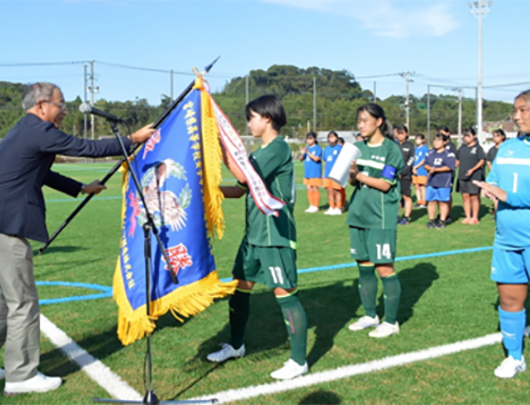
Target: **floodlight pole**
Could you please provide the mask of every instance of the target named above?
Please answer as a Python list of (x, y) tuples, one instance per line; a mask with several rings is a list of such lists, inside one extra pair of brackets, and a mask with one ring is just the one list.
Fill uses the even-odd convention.
[(460, 147), (462, 144), (462, 88), (458, 88), (458, 102), (459, 106), (458, 111), (458, 146)]
[(471, 9), (471, 13), (478, 19), (478, 69), (477, 92), (477, 135), (480, 143), (484, 143), (484, 136), (482, 132), (483, 122), (483, 103), (482, 88), (483, 84), (482, 79), (482, 17), (488, 13), (493, 0), (486, 1), (484, 0), (480, 0), (472, 2), (467, 2)]

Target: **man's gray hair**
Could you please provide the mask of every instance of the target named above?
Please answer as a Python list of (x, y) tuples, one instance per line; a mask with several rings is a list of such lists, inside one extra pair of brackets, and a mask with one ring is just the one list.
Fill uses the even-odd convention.
[(52, 97), (55, 89), (61, 90), (55, 84), (44, 82), (38, 82), (28, 86), (25, 91), (22, 100), (22, 108), (26, 111), (30, 109), (36, 105), (40, 101), (45, 100), (49, 101)]

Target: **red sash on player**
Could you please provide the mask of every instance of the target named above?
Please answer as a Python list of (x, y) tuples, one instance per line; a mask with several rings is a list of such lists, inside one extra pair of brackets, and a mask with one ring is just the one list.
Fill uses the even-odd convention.
[(226, 151), (244, 175), (248, 186), (254, 201), (260, 211), (264, 214), (278, 216), (278, 212), (285, 204), (284, 202), (271, 195), (268, 191), (259, 175), (256, 173), (247, 156), (246, 150), (240, 137), (237, 132), (211, 96), (210, 96), (217, 122), (220, 134), (220, 139)]

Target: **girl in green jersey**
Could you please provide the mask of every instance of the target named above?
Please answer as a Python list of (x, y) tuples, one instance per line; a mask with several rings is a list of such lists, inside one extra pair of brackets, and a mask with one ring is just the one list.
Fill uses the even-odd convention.
[(208, 354), (207, 359), (213, 362), (223, 362), (229, 359), (245, 356), (244, 334), (250, 311), (250, 294), (256, 282), (265, 284), (272, 290), (281, 309), (291, 344), (291, 356), (284, 366), (270, 374), (272, 378), (284, 380), (295, 378), (308, 372), (306, 357), (307, 333), (307, 321), (305, 311), (298, 297), (296, 261), (296, 232), (293, 213), (295, 199), (294, 170), (290, 147), (279, 134), (280, 129), (287, 123), (284, 109), (278, 97), (266, 94), (250, 102), (246, 108), (248, 126), (252, 135), (262, 140), (262, 146), (250, 155), (249, 160), (271, 194), (285, 203), (277, 217), (265, 215), (259, 211), (247, 189), (246, 179), (236, 164), (225, 154), (225, 164), (238, 180), (238, 185), (220, 187), (226, 198), (238, 198), (246, 196), (246, 229), (233, 268), (233, 276), (238, 282), (237, 288), (229, 303), (230, 311), (229, 316), (231, 335), (230, 342), (223, 345), (221, 350)]
[[(387, 337), (400, 332), (397, 316), (401, 292), (400, 282), (394, 271), (393, 263), (395, 259), (396, 245), (396, 220), (400, 202), (399, 175), (404, 166), (402, 155), (399, 148), (393, 139), (391, 126), (387, 121), (383, 110), (380, 106), (370, 103), (359, 108), (357, 112), (358, 129), (365, 140), (354, 143), (361, 150), (361, 157), (351, 165), (350, 183), (356, 187), (350, 201), (347, 222), (349, 226), (351, 245), (351, 257), (357, 260), (360, 274), (359, 279), (359, 292), (366, 315), (348, 327), (351, 331), (356, 331), (376, 327), (368, 336), (379, 338)], [(375, 269), (382, 279), (384, 291), (385, 313), (385, 322), (381, 323), (376, 313), (377, 281)]]

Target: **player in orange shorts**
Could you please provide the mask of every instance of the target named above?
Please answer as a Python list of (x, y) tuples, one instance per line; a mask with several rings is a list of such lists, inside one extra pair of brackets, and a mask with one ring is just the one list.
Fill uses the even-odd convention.
[(324, 154), (325, 168), (324, 173), (323, 186), (327, 191), (329, 204), (329, 208), (325, 213), (325, 215), (341, 215), (344, 202), (342, 196), (342, 186), (329, 178), (329, 174), (330, 174), (334, 164), (339, 155), (342, 148), (338, 143), (339, 137), (335, 131), (331, 131), (328, 135), (329, 146), (324, 149)]
[(306, 142), (307, 146), (301, 150), (300, 156), (300, 160), (304, 162), (304, 177), (303, 184), (307, 187), (307, 191), (309, 203), (309, 208), (304, 211), (308, 213), (314, 213), (319, 211), (320, 192), (319, 188), (322, 184), (322, 149), (318, 143), (315, 132), (309, 132), (306, 136)]

